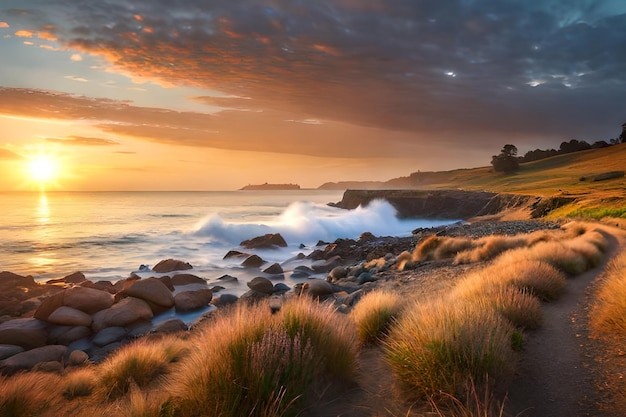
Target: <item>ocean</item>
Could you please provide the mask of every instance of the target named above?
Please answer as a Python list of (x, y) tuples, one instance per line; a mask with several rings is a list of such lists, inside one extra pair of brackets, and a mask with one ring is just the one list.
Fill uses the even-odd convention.
[[(241, 284), (259, 274), (257, 270), (246, 270), (240, 266), (241, 259), (222, 259), (230, 249), (242, 250), (238, 245), (244, 240), (268, 233), (280, 233), (288, 243), (287, 249), (256, 251), (265, 261), (283, 263), (299, 253), (309, 254), (318, 241), (332, 242), (338, 238), (355, 238), (366, 231), (378, 236), (409, 236), (413, 228), (438, 226), (449, 222), (418, 219), (398, 219), (392, 206), (379, 200), (366, 207), (349, 211), (328, 206), (329, 202), (340, 202), (343, 191), (296, 190), (288, 191), (170, 192), (0, 192), (0, 270), (33, 276), (38, 282), (58, 278), (80, 270), (91, 281), (106, 280), (115, 281), (125, 278), (145, 265), (151, 267), (161, 260), (171, 258), (183, 260), (193, 265), (192, 273), (212, 281), (225, 274), (237, 277)], [(245, 285), (226, 289), (237, 296), (248, 289)], [(286, 285), (294, 284), (289, 277), (289, 269), (286, 263)], [(140, 276), (159, 275), (143, 271)]]

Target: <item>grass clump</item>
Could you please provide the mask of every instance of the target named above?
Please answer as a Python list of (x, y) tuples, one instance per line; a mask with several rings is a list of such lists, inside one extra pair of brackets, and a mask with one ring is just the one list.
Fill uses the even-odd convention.
[(125, 346), (121, 348), (99, 365), (97, 372), (97, 384), (95, 391), (98, 396), (107, 399), (116, 399), (128, 393), (133, 382), (140, 387), (145, 387), (167, 372), (169, 364), (178, 360), (185, 351), (184, 343), (176, 340), (174, 336), (160, 339), (142, 339), (136, 342)]
[(336, 378), (349, 378), (354, 370), (356, 347), (356, 333), (350, 321), (340, 316), (329, 306), (321, 305), (305, 297), (288, 301), (277, 314), (271, 315), (269, 307), (265, 302), (250, 306), (238, 305), (229, 313), (220, 313), (211, 325), (192, 338), (191, 342), (196, 348), (181, 364), (180, 368), (173, 376), (168, 390), (173, 394), (172, 402), (176, 415), (181, 417), (202, 416), (283, 416), (296, 415), (312, 390), (327, 381)]
[(494, 235), (478, 239), (476, 246), (473, 248), (456, 254), (455, 259), (455, 263), (459, 264), (474, 263), (488, 260), (493, 258), (505, 251), (527, 245), (527, 241), (525, 237), (512, 236), (500, 236)]
[(356, 323), (359, 340), (363, 343), (374, 343), (386, 335), (390, 325), (400, 312), (404, 304), (402, 299), (399, 294), (390, 291), (382, 290), (375, 290), (365, 294), (350, 313), (351, 316)]
[(14, 417), (35, 416), (44, 410), (51, 408), (56, 405), (60, 398), (60, 377), (52, 374), (39, 372), (29, 372), (27, 373), (22, 373), (7, 377), (0, 376), (0, 415), (4, 417)]
[(393, 370), (408, 393), (427, 398), (447, 393), (462, 399), (467, 393), (468, 382), (473, 381), (482, 387), (508, 377), (512, 373), (515, 355), (511, 346), (511, 338), (514, 328), (508, 321), (491, 309), (480, 308), (470, 302), (453, 303), (442, 300), (435, 300), (426, 304), (415, 304), (405, 310), (402, 316), (393, 327), (386, 342), (386, 356)]
[(79, 368), (66, 375), (63, 381), (63, 397), (70, 400), (80, 397), (89, 397), (93, 392), (97, 382), (95, 373), (93, 367), (88, 367), (86, 368)]
[(596, 303), (592, 311), (591, 320), (591, 324), (593, 329), (598, 332), (611, 334), (612, 333), (626, 334), (626, 254), (621, 254), (610, 262), (605, 278), (599, 288), (596, 295)]

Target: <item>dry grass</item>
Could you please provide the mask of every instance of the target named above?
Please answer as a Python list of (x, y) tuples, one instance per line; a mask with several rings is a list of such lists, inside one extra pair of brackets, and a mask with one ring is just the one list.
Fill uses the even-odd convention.
[(97, 382), (95, 372), (93, 367), (88, 367), (86, 368), (78, 368), (65, 375), (63, 379), (63, 395), (65, 398), (70, 400), (79, 397), (89, 397), (93, 392)]
[(31, 372), (26, 373), (22, 373), (9, 377), (0, 377), (0, 415), (4, 417), (17, 417), (34, 416), (39, 415), (41, 411), (55, 407), (60, 400), (61, 394), (60, 385), (60, 377), (49, 373)]
[(109, 357), (97, 368), (97, 380), (95, 392), (98, 397), (106, 399), (115, 399), (128, 393), (132, 383), (144, 388), (168, 372), (170, 363), (177, 361), (187, 350), (186, 344), (172, 336), (164, 338), (156, 339), (143, 338), (134, 343), (124, 346)]
[(385, 344), (387, 358), (394, 372), (407, 392), (418, 397), (435, 397), (442, 393), (448, 393), (458, 398), (465, 397), (469, 381), (473, 381), (481, 386), (508, 378), (514, 367), (515, 355), (511, 346), (511, 339), (514, 329), (510, 323), (491, 309), (480, 308), (471, 303), (450, 303), (442, 299), (423, 304), (416, 303), (408, 307), (393, 327)]
[(591, 318), (591, 323), (592, 327), (595, 331), (608, 334), (613, 333), (626, 334), (626, 254), (622, 254), (611, 261), (607, 270), (606, 275), (596, 294), (596, 303), (592, 311)]
[(454, 262), (460, 264), (473, 263), (485, 261), (491, 259), (508, 250), (529, 245), (526, 236), (488, 236), (477, 240), (473, 248), (456, 254)]
[(430, 403), (435, 413), (439, 417), (504, 417), (504, 408), (505, 401), (500, 402), (494, 396), (489, 388), (488, 384), (485, 384), (483, 391), (480, 393), (473, 381), (469, 381), (468, 386), (466, 390), (467, 394), (464, 400), (459, 399), (451, 395), (444, 395), (443, 401), (436, 401), (431, 398)]
[(395, 319), (402, 309), (404, 305), (404, 301), (400, 295), (394, 292), (379, 289), (370, 292), (363, 296), (356, 306), (351, 310), (350, 315), (357, 325), (357, 329), (359, 340), (363, 343), (374, 343), (385, 336), (393, 319)]

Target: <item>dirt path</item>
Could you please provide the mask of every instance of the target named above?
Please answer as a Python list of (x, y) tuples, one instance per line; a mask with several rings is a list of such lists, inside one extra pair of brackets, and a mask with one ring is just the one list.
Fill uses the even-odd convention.
[(577, 416), (612, 417), (599, 409), (599, 403), (603, 400), (595, 387), (595, 382), (599, 366), (594, 360), (594, 356), (590, 349), (591, 343), (588, 338), (587, 314), (589, 303), (589, 294), (587, 290), (604, 270), (607, 264), (618, 251), (626, 247), (626, 240), (622, 231), (603, 226), (598, 226), (609, 242), (609, 248), (603, 264), (583, 274), (568, 280), (565, 294), (557, 301), (544, 304), (544, 323), (541, 328), (528, 334), (523, 354), (516, 375), (509, 388), (506, 411), (506, 415), (529, 417), (566, 417)]

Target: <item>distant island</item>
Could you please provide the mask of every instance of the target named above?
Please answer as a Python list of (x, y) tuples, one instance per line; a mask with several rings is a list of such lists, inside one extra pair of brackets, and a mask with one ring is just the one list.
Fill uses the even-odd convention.
[(270, 190), (301, 190), (300, 186), (297, 184), (277, 184), (263, 183), (265, 184), (250, 185), (250, 184), (241, 188), (240, 190), (265, 191)]

